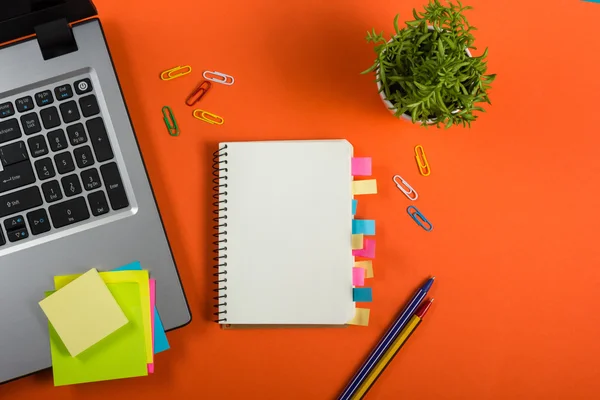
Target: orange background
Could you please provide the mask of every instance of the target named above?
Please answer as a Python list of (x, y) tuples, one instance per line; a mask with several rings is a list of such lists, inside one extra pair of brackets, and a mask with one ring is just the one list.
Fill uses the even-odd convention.
[[(371, 46), (363, 42), (366, 29), (391, 31), (394, 14), (410, 20), (412, 7), (421, 7), (426, 1), (303, 0), (135, 1), (96, 0), (139, 140), (164, 218), (193, 314), (192, 324), (168, 334), (172, 349), (158, 356), (154, 376), (54, 389), (50, 370), (0, 386), (0, 398), (113, 399), (332, 399), (341, 391), (413, 290), (431, 273), (438, 277), (431, 294), (437, 299), (423, 324), (368, 395), (369, 399), (588, 399), (600, 397), (600, 295), (600, 248), (598, 244), (600, 160), (599, 66), (600, 37), (595, 26), (600, 17), (600, 5), (573, 0), (471, 0), (470, 21), (478, 28), (476, 46), (489, 48), (489, 72), (499, 74), (490, 95), (493, 103), (471, 129), (427, 130), (393, 118), (380, 101), (372, 77), (358, 75), (375, 59)], [(380, 194), (360, 197), (358, 216), (377, 220), (377, 248), (371, 320), (369, 328), (302, 330), (224, 331), (208, 320), (211, 309), (211, 154), (221, 140), (346, 138), (353, 143), (356, 156), (371, 156)], [(200, 106), (225, 118), (224, 126), (212, 126), (193, 119), (183, 100), (199, 81), (203, 70), (217, 70), (236, 76), (233, 87), (215, 85)], [(436, 227), (427, 234), (410, 219), (405, 210), (410, 203), (392, 184), (392, 175), (401, 174), (421, 195), (415, 204)], [(183, 130), (180, 138), (169, 137), (162, 121), (161, 106), (171, 104)], [(168, 83), (158, 80), (159, 71), (182, 64), (192, 64), (194, 74)], [(433, 171), (429, 177), (419, 176), (413, 154), (414, 145), (423, 144)]]

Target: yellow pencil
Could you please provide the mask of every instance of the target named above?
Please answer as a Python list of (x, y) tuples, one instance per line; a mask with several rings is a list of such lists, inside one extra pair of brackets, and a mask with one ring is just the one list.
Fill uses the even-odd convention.
[(404, 328), (383, 355), (377, 364), (376, 362), (371, 371), (357, 389), (350, 399), (353, 400), (358, 400), (362, 399), (384, 370), (418, 326), (431, 305), (433, 298), (420, 306)]

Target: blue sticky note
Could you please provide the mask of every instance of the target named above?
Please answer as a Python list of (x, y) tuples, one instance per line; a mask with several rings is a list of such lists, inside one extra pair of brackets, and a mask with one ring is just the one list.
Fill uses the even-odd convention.
[[(157, 308), (155, 306), (154, 313), (154, 355), (167, 350), (171, 347), (170, 346), (163, 325), (158, 312)], [(134, 262), (115, 269), (112, 271), (139, 270), (143, 270), (139, 261)]]
[(353, 288), (353, 301), (356, 302), (372, 302), (372, 289), (370, 288), (360, 287), (362, 288)]
[(352, 222), (352, 234), (375, 235), (375, 220), (366, 220), (354, 219)]
[(355, 215), (357, 210), (357, 200), (353, 199), (352, 202), (352, 215)]

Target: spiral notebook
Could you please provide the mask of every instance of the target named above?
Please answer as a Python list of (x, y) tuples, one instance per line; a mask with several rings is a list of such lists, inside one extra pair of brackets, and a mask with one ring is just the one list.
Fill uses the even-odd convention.
[(351, 244), (352, 220), (351, 159), (354, 151), (349, 142), (342, 140), (317, 140), (313, 141), (221, 142), (214, 158), (216, 222), (217, 284), (215, 300), (217, 323), (231, 325), (342, 325), (353, 318), (355, 310), (352, 294), (352, 271), (353, 261)]

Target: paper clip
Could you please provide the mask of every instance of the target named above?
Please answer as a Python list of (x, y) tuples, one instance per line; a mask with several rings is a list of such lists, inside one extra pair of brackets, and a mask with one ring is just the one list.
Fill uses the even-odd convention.
[[(417, 208), (413, 206), (409, 206), (407, 209), (407, 212), (416, 223), (425, 230), (429, 232), (433, 229), (433, 226)], [(415, 212), (410, 212), (413, 211)], [(423, 224), (425, 223), (426, 225)]]
[(168, 70), (164, 71), (160, 74), (160, 79), (164, 81), (175, 79), (188, 74), (192, 72), (192, 67), (188, 65), (186, 66), (178, 66)]
[(208, 92), (212, 85), (211, 83), (207, 81), (203, 81), (200, 85), (196, 87), (193, 91), (188, 97), (185, 102), (185, 104), (191, 107), (192, 106), (202, 99), (204, 95)]
[(195, 118), (208, 123), (211, 124), (222, 125), (224, 122), (224, 118), (223, 118), (219, 116), (200, 109), (197, 109), (193, 111), (193, 115)]
[(163, 118), (166, 126), (170, 135), (173, 136), (179, 136), (180, 132), (177, 122), (173, 113), (170, 107), (169, 106), (165, 106), (162, 108)]
[(429, 176), (430, 174), (430, 167), (429, 165), (423, 148), (422, 145), (419, 145), (415, 146), (415, 157), (419, 168), (419, 172), (424, 176)]
[[(405, 194), (408, 199), (414, 201), (418, 199), (418, 194), (401, 176), (397, 175), (396, 174), (393, 178), (394, 183), (396, 184), (397, 188)], [(414, 193), (414, 197), (410, 196)]]
[[(227, 85), (233, 85), (235, 81), (234, 77), (232, 76), (215, 71), (204, 71), (203, 74), (204, 79), (209, 80), (213, 82), (222, 84)], [(210, 76), (213, 75), (221, 78), (212, 77)]]

